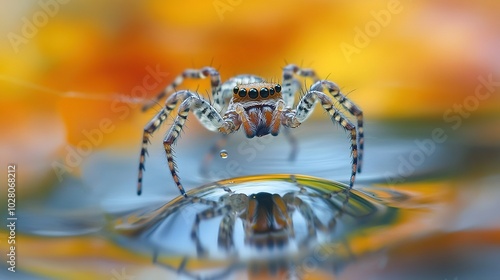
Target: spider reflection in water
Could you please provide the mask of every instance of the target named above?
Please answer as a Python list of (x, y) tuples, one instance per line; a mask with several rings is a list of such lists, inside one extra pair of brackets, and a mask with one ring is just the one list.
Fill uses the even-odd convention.
[[(276, 193), (260, 192), (249, 195), (242, 193), (236, 193), (226, 186), (222, 188), (228, 193), (221, 196), (218, 202), (197, 197), (191, 199), (191, 203), (200, 203), (212, 206), (196, 214), (195, 220), (191, 232), (191, 237), (196, 246), (198, 256), (204, 256), (208, 253), (200, 240), (200, 224), (205, 221), (222, 215), (217, 236), (218, 245), (224, 252), (237, 254), (235, 243), (235, 227), (237, 219), (241, 220), (243, 227), (245, 245), (249, 248), (261, 250), (266, 249), (271, 251), (288, 248), (290, 241), (295, 240), (298, 249), (303, 249), (316, 239), (317, 230), (327, 233), (331, 232), (335, 225), (335, 221), (342, 212), (340, 208), (345, 205), (339, 206), (330, 201), (331, 194), (319, 194), (307, 192), (305, 188), (282, 195)], [(319, 219), (317, 215), (306, 201), (305, 197), (312, 199), (320, 199), (331, 202), (328, 206), (332, 215), (329, 221), (324, 222)], [(293, 215), (297, 211), (305, 224), (305, 236), (299, 240), (296, 239)], [(344, 203), (348, 201), (346, 196)]]
[[(158, 208), (145, 210), (120, 218), (114, 226), (119, 233), (132, 237), (130, 245), (138, 242), (139, 247), (154, 252), (153, 262), (170, 270), (195, 278), (221, 279), (211, 275), (226, 275), (244, 269), (263, 271), (292, 271), (300, 267), (305, 259), (314, 254), (319, 248), (342, 247), (348, 234), (360, 226), (366, 225), (366, 221), (375, 219), (384, 212), (380, 206), (371, 202), (358, 190), (350, 190), (348, 186), (318, 178), (300, 175), (272, 174), (270, 175), (235, 178), (212, 183), (190, 191), (188, 197), (180, 196)], [(331, 268), (330, 260), (335, 260), (336, 264), (342, 261), (347, 249), (328, 251), (328, 263), (323, 263), (326, 259), (316, 260), (323, 269)]]

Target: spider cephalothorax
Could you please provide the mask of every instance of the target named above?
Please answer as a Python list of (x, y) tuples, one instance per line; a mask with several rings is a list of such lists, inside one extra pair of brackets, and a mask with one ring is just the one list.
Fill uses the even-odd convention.
[[(247, 137), (251, 138), (255, 136), (260, 137), (270, 133), (274, 136), (278, 135), (279, 130), (282, 120), (282, 115), (285, 108), (281, 93), (281, 86), (278, 84), (265, 83), (261, 83), (239, 84), (232, 89), (234, 94), (231, 99), (226, 114), (222, 117), (229, 124), (218, 129), (220, 132), (226, 134), (231, 132), (231, 130), (237, 130), (242, 124)], [(231, 129), (226, 129), (227, 126)]]
[[(242, 126), (247, 137), (259, 137), (269, 134), (277, 136), (282, 125), (286, 128), (296, 128), (309, 117), (315, 105), (319, 101), (324, 110), (329, 114), (332, 121), (339, 124), (350, 133), (352, 157), (353, 156), (351, 176), (349, 184), (351, 189), (354, 184), (356, 173), (361, 171), (361, 164), (364, 143), (363, 130), (363, 113), (358, 107), (344, 96), (336, 84), (327, 80), (320, 80), (312, 69), (303, 69), (293, 64), (285, 67), (283, 71), (283, 84), (268, 83), (258, 76), (252, 75), (238, 75), (221, 84), (219, 72), (211, 67), (205, 67), (199, 70), (193, 69), (186, 70), (179, 76), (157, 96), (156, 100), (143, 108), (147, 109), (180, 85), (185, 78), (201, 79), (210, 75), (213, 100), (212, 104), (195, 93), (188, 90), (175, 91), (167, 98), (165, 105), (147, 125), (144, 130), (138, 177), (138, 194), (141, 194), (145, 157), (147, 153), (147, 145), (152, 134), (166, 119), (179, 102), (177, 115), (163, 142), (171, 174), (179, 190), (183, 196), (187, 196), (177, 174), (172, 148), (181, 132), (191, 109), (205, 128), (225, 135), (235, 132)], [(300, 88), (300, 83), (294, 75), (312, 78), (314, 83), (295, 106), (295, 96)], [(337, 102), (357, 119), (357, 127), (338, 110), (335, 106)], [(290, 138), (290, 134), (285, 134)]]

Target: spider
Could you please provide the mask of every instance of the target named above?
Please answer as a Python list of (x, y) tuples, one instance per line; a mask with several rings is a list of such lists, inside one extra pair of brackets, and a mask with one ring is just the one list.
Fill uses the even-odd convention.
[[(265, 82), (263, 78), (253, 75), (238, 75), (222, 83), (219, 73), (214, 67), (204, 67), (200, 69), (186, 69), (151, 102), (144, 106), (142, 110), (147, 110), (169, 93), (175, 91), (166, 100), (165, 105), (144, 128), (139, 168), (137, 191), (138, 196), (142, 191), (142, 182), (148, 143), (152, 134), (156, 131), (180, 102), (177, 114), (173, 124), (168, 131), (163, 142), (170, 171), (174, 181), (182, 196), (187, 197), (186, 193), (179, 177), (173, 154), (173, 147), (182, 130), (191, 109), (197, 118), (206, 129), (227, 135), (237, 131), (242, 126), (247, 138), (260, 137), (270, 134), (274, 136), (278, 135), (281, 126), (288, 128), (296, 128), (309, 117), (318, 100), (333, 122), (339, 124), (350, 133), (352, 159), (352, 166), (349, 189), (354, 185), (356, 173), (361, 171), (364, 141), (363, 130), (363, 114), (360, 108), (342, 94), (339, 87), (334, 83), (328, 80), (320, 80), (313, 69), (305, 69), (290, 63), (283, 70), (283, 84)], [(186, 78), (195, 79), (205, 79), (208, 75), (211, 80), (211, 91), (214, 103), (209, 102), (190, 90), (175, 90)], [(300, 83), (296, 76), (311, 78), (314, 83), (302, 97), (296, 106), (294, 106), (295, 95), (300, 90)], [(357, 119), (357, 127), (335, 107), (337, 102)], [(328, 95), (324, 92), (326, 88)]]

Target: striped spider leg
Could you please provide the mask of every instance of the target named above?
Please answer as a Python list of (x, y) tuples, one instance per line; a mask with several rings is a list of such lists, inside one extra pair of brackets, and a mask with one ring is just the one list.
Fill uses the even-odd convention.
[(221, 80), (219, 72), (215, 68), (207, 66), (200, 69), (188, 69), (184, 70), (181, 74), (177, 76), (171, 84), (170, 84), (152, 100), (143, 106), (142, 110), (145, 111), (149, 109), (156, 104), (169, 93), (173, 92), (178, 87), (182, 84), (185, 79), (203, 79), (210, 75), (211, 81), (211, 87), (212, 95), (214, 98), (214, 106), (220, 111), (224, 101), (221, 95)]
[(174, 121), (174, 125), (170, 129), (164, 139), (164, 147), (167, 157), (168, 165), (175, 183), (183, 196), (187, 197), (176, 171), (176, 165), (173, 156), (172, 146), (178, 137), (187, 118), (189, 112), (192, 108), (196, 116), (205, 128), (212, 131), (216, 130), (223, 125), (224, 121), (218, 111), (209, 102), (198, 95), (188, 90), (182, 90), (174, 93), (167, 98), (165, 107), (161, 109), (149, 123), (145, 127), (143, 135), (143, 145), (141, 151), (137, 191), (139, 196), (142, 191), (142, 178), (144, 167), (145, 157), (147, 153), (147, 145), (151, 136), (165, 120), (172, 110), (180, 103), (178, 110), (178, 114)]
[[(149, 109), (160, 101), (165, 96), (176, 89), (186, 78), (193, 79), (203, 79), (210, 75), (211, 81), (212, 96), (214, 97), (214, 107), (221, 109), (225, 100), (221, 95), (221, 81), (219, 72), (215, 68), (206, 66), (200, 69), (187, 69), (177, 76), (171, 84), (170, 84), (151, 101), (144, 105), (142, 109), (144, 111)], [(143, 133), (143, 137), (138, 175), (137, 194), (140, 195), (142, 191), (142, 186), (143, 172), (145, 169), (145, 158), (147, 154), (147, 146), (153, 133), (157, 130), (177, 104), (180, 99), (182, 101), (188, 97), (184, 94), (173, 93), (167, 100), (165, 105), (145, 127)]]
[[(300, 82), (293, 76), (295, 75), (307, 78), (311, 78), (315, 84), (320, 80), (313, 69), (309, 69), (301, 68), (293, 64), (288, 64), (283, 70), (283, 98), (288, 107), (292, 107), (294, 104), (295, 95), (300, 88)], [(340, 88), (334, 83), (325, 81), (323, 84), (327, 87), (328, 91), (341, 105), (345, 109), (357, 119), (358, 141), (359, 146), (358, 161), (358, 172), (361, 173), (364, 145), (363, 115), (362, 110), (351, 101), (347, 97), (341, 93)], [(306, 100), (302, 99), (304, 105), (303, 109), (308, 110), (314, 107), (317, 101), (316, 95), (311, 95)], [(314, 90), (322, 91), (321, 87), (317, 86)], [(306, 119), (310, 114), (306, 112)]]
[[(216, 69), (207, 66), (200, 69), (186, 69), (170, 84), (151, 101), (143, 106), (143, 111), (146, 111), (154, 105), (165, 96), (179, 87), (186, 78), (195, 79), (203, 79), (210, 75), (211, 81), (212, 97), (214, 102), (210, 106), (212, 111), (216, 111), (212, 115), (218, 113), (227, 106), (228, 101), (232, 96), (233, 87), (237, 84), (251, 83), (264, 81), (260, 77), (252, 75), (242, 75), (236, 76), (221, 84), (220, 74)], [(175, 107), (189, 97), (184, 90), (180, 92), (175, 92), (167, 98), (165, 105), (144, 128), (138, 175), (137, 192), (139, 196), (142, 192), (142, 185), (143, 173), (145, 169), (145, 159), (147, 154), (147, 146), (153, 133), (157, 130), (166, 119)], [(224, 138), (211, 149), (204, 162), (208, 164), (202, 165), (201, 173), (206, 175), (207, 171), (202, 167), (208, 165), (216, 151), (217, 146), (225, 143)], [(208, 130), (214, 130), (210, 122), (206, 117), (202, 117), (208, 109), (204, 106), (201, 110), (196, 111), (199, 118), (203, 118), (205, 122), (201, 122)], [(181, 185), (178, 185), (181, 192), (185, 197), (185, 193)], [(211, 104), (205, 101), (204, 104)], [(198, 113), (202, 114), (199, 117)], [(196, 95), (192, 93), (189, 95)]]
[[(285, 120), (284, 125), (290, 127), (297, 126), (304, 121), (310, 116), (317, 101), (319, 100), (322, 106), (329, 114), (333, 122), (339, 124), (345, 129), (349, 131), (351, 136), (351, 148), (353, 159), (351, 177), (348, 187), (352, 188), (354, 184), (356, 173), (361, 171), (362, 158), (364, 145), (363, 122), (363, 115), (361, 110), (354, 103), (349, 100), (340, 92), (340, 88), (333, 82), (325, 80), (320, 80), (313, 69), (309, 69), (301, 68), (293, 64), (289, 64), (283, 70), (283, 100), (285, 101), (287, 108), (291, 108), (294, 104), (295, 96), (300, 87), (300, 83), (293, 75), (312, 79), (314, 83), (310, 90), (303, 95), (298, 104), (295, 110), (288, 114), (288, 121), (292, 126), (287, 125)], [(358, 130), (356, 128), (339, 110), (335, 108), (333, 100), (323, 92), (325, 86), (331, 96), (353, 115), (357, 118)], [(359, 138), (359, 155), (358, 152), (358, 143)]]
[(335, 91), (340, 91), (334, 83), (326, 80), (321, 80), (313, 84), (308, 92), (306, 92), (299, 102), (296, 109), (289, 115), (288, 122), (299, 124), (306, 120), (310, 115), (315, 104), (318, 100), (325, 111), (329, 114), (332, 121), (338, 124), (350, 133), (352, 158), (353, 158), (352, 163), (351, 177), (349, 183), (349, 190), (353, 187), (357, 171), (358, 163), (357, 131), (355, 125), (340, 112), (335, 106), (334, 102), (330, 96), (326, 95), (323, 91), (324, 85), (328, 88), (330, 93), (333, 95)]

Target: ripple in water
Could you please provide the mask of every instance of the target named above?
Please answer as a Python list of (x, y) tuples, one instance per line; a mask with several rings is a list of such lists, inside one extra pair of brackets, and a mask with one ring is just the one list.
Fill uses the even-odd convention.
[[(305, 272), (304, 267), (314, 265), (315, 269), (331, 274), (351, 258), (348, 241), (350, 235), (365, 228), (391, 223), (397, 210), (386, 206), (371, 196), (355, 189), (348, 193), (346, 185), (313, 177), (295, 175), (274, 174), (262, 176), (242, 177), (209, 184), (188, 192), (189, 198), (178, 197), (161, 207), (144, 209), (130, 214), (114, 214), (113, 229), (116, 239), (123, 245), (145, 253), (150, 253), (153, 261), (185, 276), (219, 279), (247, 272), (300, 277)], [(386, 196), (394, 197), (394, 193)]]

